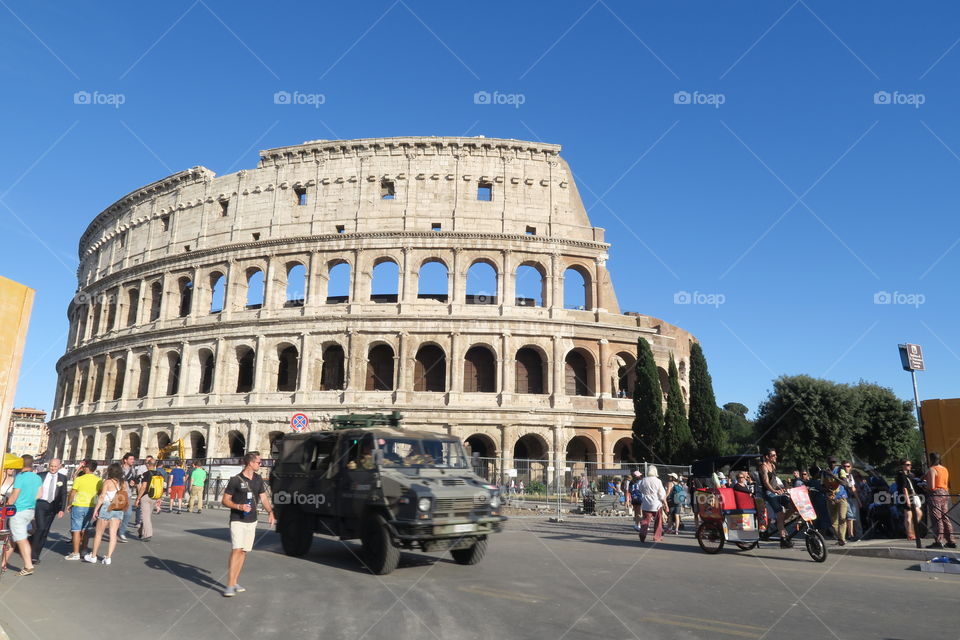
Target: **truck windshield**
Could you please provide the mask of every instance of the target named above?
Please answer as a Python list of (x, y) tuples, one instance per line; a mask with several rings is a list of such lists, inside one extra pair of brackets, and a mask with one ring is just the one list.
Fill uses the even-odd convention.
[(378, 442), (378, 447), (383, 453), (383, 467), (400, 467), (455, 468), (460, 469), (467, 468), (467, 461), (462, 446), (458, 441), (424, 440), (413, 438), (380, 438)]

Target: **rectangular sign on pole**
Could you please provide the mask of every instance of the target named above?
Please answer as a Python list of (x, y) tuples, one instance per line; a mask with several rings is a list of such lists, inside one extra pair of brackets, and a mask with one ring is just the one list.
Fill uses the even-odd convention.
[(907, 343), (898, 345), (901, 359), (902, 366), (905, 371), (921, 371), (925, 370), (921, 345)]

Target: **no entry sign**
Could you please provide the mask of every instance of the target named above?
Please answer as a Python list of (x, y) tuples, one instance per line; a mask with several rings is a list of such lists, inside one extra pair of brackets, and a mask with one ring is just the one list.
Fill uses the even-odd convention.
[(291, 428), (296, 432), (301, 432), (306, 429), (309, 423), (309, 419), (305, 414), (301, 413), (297, 413), (292, 416), (290, 422)]

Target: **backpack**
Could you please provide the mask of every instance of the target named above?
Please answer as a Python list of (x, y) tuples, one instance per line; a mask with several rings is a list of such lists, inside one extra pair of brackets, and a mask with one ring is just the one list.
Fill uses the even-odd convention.
[(162, 476), (158, 473), (154, 473), (150, 479), (148, 487), (148, 494), (151, 499), (157, 499), (161, 498), (164, 492), (164, 481)]
[(638, 504), (642, 502), (642, 495), (640, 491), (640, 481), (637, 481), (632, 485), (631, 490), (631, 498), (632, 502)]
[(684, 486), (679, 483), (675, 483), (671, 491), (671, 501), (673, 506), (682, 506), (686, 504), (687, 494)]

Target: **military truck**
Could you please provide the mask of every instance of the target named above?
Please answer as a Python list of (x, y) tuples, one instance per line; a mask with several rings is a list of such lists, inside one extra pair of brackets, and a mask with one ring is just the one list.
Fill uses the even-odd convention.
[(277, 527), (285, 554), (302, 557), (309, 551), (315, 532), (346, 540), (361, 539), (364, 563), (374, 574), (388, 574), (396, 568), (401, 550), (450, 551), (457, 564), (474, 565), (485, 555), (489, 534), (501, 531), (506, 517), (500, 515), (500, 491), (473, 473), (459, 438), (448, 435), (403, 429), (399, 412), (388, 414), (354, 414), (333, 417), (331, 431), (286, 434), (273, 445), (276, 462), (269, 479), (278, 519)]

